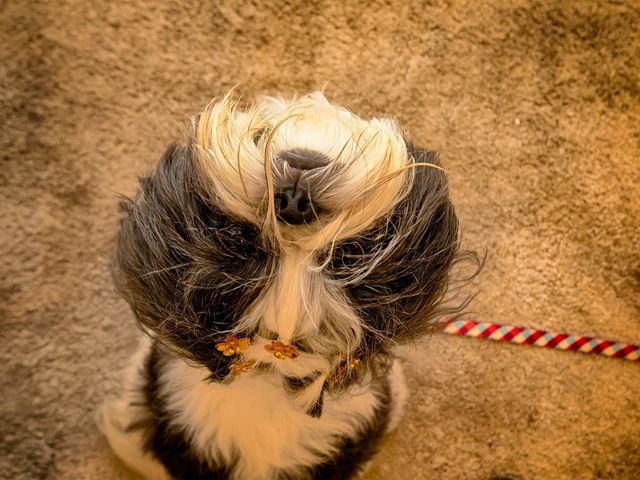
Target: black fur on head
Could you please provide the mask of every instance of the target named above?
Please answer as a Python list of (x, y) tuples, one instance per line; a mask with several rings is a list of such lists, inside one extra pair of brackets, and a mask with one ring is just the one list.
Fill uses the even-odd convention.
[[(476, 259), (470, 252), (459, 253), (458, 222), (449, 194), (446, 174), (441, 170), (433, 168), (416, 168), (414, 180), (410, 191), (389, 216), (376, 224), (372, 229), (357, 237), (345, 241), (335, 247), (327, 272), (347, 293), (349, 299), (366, 325), (363, 350), (373, 353), (383, 353), (394, 343), (402, 343), (416, 338), (432, 329), (434, 324), (428, 321), (443, 313), (454, 313), (462, 307), (447, 309), (440, 304), (449, 286), (449, 273), (453, 264), (462, 257)], [(414, 163), (440, 164), (436, 153), (417, 148), (408, 143), (408, 153)]]
[(112, 271), (118, 289), (131, 306), (141, 325), (159, 335), (159, 339), (185, 355), (210, 368), (214, 376), (223, 377), (228, 373), (228, 357), (216, 355), (215, 344), (225, 337), (239, 318), (258, 296), (267, 283), (276, 258), (274, 252), (267, 251), (258, 240), (259, 233), (253, 225), (219, 211), (207, 195), (191, 146), (173, 145), (168, 148), (153, 171), (141, 180), (135, 199), (122, 201), (121, 208), (123, 214)]

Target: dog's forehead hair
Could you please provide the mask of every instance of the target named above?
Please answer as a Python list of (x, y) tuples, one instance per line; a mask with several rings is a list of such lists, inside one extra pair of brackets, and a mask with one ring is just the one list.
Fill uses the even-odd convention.
[[(327, 245), (362, 232), (393, 209), (410, 188), (413, 174), (405, 142), (398, 126), (391, 119), (364, 120), (342, 108), (332, 105), (319, 91), (295, 100), (266, 98), (241, 112), (230, 96), (212, 103), (199, 115), (194, 134), (194, 142), (202, 171), (209, 180), (211, 193), (222, 206), (233, 214), (259, 226), (266, 241), (278, 244), (291, 242), (308, 251), (317, 251)], [(280, 159), (293, 151), (305, 151), (318, 158), (324, 158), (321, 168), (310, 169), (305, 184), (314, 207), (314, 220), (294, 228), (276, 221), (275, 196), (280, 185), (287, 182), (291, 164)]]

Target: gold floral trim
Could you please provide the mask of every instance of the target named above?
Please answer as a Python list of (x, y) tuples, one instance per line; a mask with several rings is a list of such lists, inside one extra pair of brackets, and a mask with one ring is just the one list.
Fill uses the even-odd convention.
[(240, 353), (244, 352), (249, 347), (251, 340), (246, 337), (240, 339), (233, 335), (226, 337), (224, 341), (216, 344), (216, 349), (221, 352), (226, 356), (231, 356)]
[(332, 376), (329, 381), (329, 389), (332, 389), (341, 382), (343, 381), (348, 372), (356, 368), (362, 361), (358, 358), (354, 358), (348, 362), (343, 362)]
[(229, 368), (232, 375), (236, 376), (242, 373), (246, 373), (252, 370), (257, 362), (254, 360), (249, 360), (233, 363)]
[(276, 358), (281, 359), (289, 358), (294, 359), (299, 356), (297, 349), (294, 345), (288, 344), (284, 344), (283, 342), (274, 340), (269, 344), (265, 346), (265, 350), (273, 354)]

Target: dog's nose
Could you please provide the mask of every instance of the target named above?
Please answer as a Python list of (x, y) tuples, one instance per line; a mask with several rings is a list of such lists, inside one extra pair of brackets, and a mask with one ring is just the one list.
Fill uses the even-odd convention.
[(284, 188), (275, 195), (275, 205), (277, 214), (280, 219), (289, 224), (296, 224), (309, 223), (314, 217), (314, 208), (308, 193), (305, 189), (300, 186), (300, 181)]
[(278, 159), (284, 166), (286, 182), (275, 195), (275, 207), (279, 219), (289, 224), (298, 224), (309, 223), (317, 217), (318, 210), (313, 203), (305, 180), (312, 170), (321, 168), (329, 164), (329, 159), (320, 152), (298, 148), (279, 152)]

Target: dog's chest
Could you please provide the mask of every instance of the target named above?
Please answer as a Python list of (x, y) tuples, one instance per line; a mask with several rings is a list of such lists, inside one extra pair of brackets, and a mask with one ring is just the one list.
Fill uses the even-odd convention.
[(373, 416), (377, 400), (371, 391), (357, 387), (336, 399), (327, 396), (321, 418), (311, 418), (283, 388), (279, 377), (258, 372), (240, 376), (229, 384), (206, 383), (207, 370), (189, 365), (182, 360), (176, 359), (169, 363), (161, 376), (161, 388), (167, 401), (166, 406), (177, 426), (187, 433), (192, 443), (191, 447), (198, 455), (214, 463), (235, 464), (234, 478), (270, 478), (276, 470), (292, 470), (305, 465), (312, 465), (331, 455), (338, 447), (342, 438), (354, 436), (361, 425)]

